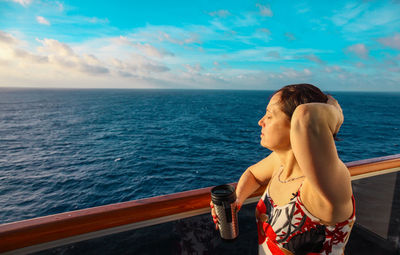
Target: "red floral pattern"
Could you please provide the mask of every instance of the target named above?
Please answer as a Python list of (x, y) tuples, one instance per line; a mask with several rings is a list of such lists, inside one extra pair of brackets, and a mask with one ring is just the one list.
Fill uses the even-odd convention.
[[(276, 206), (268, 195), (267, 191), (259, 201), (256, 208), (256, 213), (258, 229), (258, 242), (261, 249), (269, 249), (269, 254), (278, 255), (284, 254), (281, 249), (283, 247), (291, 247), (289, 244), (292, 239), (299, 235), (309, 234), (309, 237), (304, 239), (308, 242), (315, 242), (318, 248), (318, 242), (321, 242), (321, 249), (316, 253), (314, 249), (306, 254), (342, 254), (355, 220), (355, 204), (353, 196), (353, 215), (347, 220), (332, 226), (326, 226), (319, 222), (319, 219), (311, 215), (306, 209), (299, 198), (301, 194), (298, 192), (295, 198), (285, 206)], [(268, 219), (263, 222), (262, 219)], [(322, 245), (322, 240), (324, 240)]]

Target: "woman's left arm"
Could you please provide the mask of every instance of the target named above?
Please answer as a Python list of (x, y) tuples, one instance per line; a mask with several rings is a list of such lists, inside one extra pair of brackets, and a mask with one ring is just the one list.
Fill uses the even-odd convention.
[(295, 110), (292, 117), (291, 124), (290, 139), (293, 152), (299, 165), (307, 179), (319, 194), (332, 204), (344, 203), (348, 201), (352, 194), (350, 182), (350, 175), (348, 170), (344, 163), (339, 159), (333, 137), (338, 131), (343, 121), (343, 113), (337, 101), (330, 96), (327, 103), (311, 103), (299, 105)]

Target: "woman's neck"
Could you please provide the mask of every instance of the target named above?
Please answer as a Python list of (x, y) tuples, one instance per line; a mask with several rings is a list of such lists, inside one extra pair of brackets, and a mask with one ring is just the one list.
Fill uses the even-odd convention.
[(292, 150), (290, 149), (291, 150), (281, 151), (275, 151), (278, 156), (280, 160), (280, 163), (283, 167), (283, 171), (281, 175), (281, 179), (284, 180), (295, 177), (298, 177), (304, 175), (300, 168)]

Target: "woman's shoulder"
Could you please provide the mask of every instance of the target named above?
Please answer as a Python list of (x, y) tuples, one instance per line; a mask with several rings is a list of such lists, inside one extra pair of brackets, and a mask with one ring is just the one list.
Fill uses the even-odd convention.
[(255, 177), (260, 180), (266, 184), (271, 178), (274, 172), (278, 167), (279, 169), (279, 159), (275, 152), (270, 153), (268, 156), (256, 163), (256, 164), (252, 165), (248, 168)]
[(272, 172), (278, 168), (279, 168), (280, 164), (280, 162), (279, 158), (275, 152), (271, 152), (268, 156), (251, 166), (250, 168), (253, 168), (258, 169), (264, 171)]

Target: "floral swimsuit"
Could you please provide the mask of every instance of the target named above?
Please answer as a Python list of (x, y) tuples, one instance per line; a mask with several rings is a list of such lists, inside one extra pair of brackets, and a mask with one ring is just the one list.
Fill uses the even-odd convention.
[(281, 255), (288, 254), (283, 252), (285, 249), (296, 255), (305, 254), (327, 254), (341, 255), (348, 240), (352, 228), (355, 221), (355, 203), (354, 196), (352, 196), (353, 204), (353, 213), (350, 218), (340, 223), (330, 226), (322, 224), (320, 220), (307, 211), (300, 198), (300, 190), (301, 186), (289, 203), (283, 206), (277, 206), (269, 196), (268, 187), (257, 204), (256, 214), (258, 229), (259, 254), (266, 254)]

